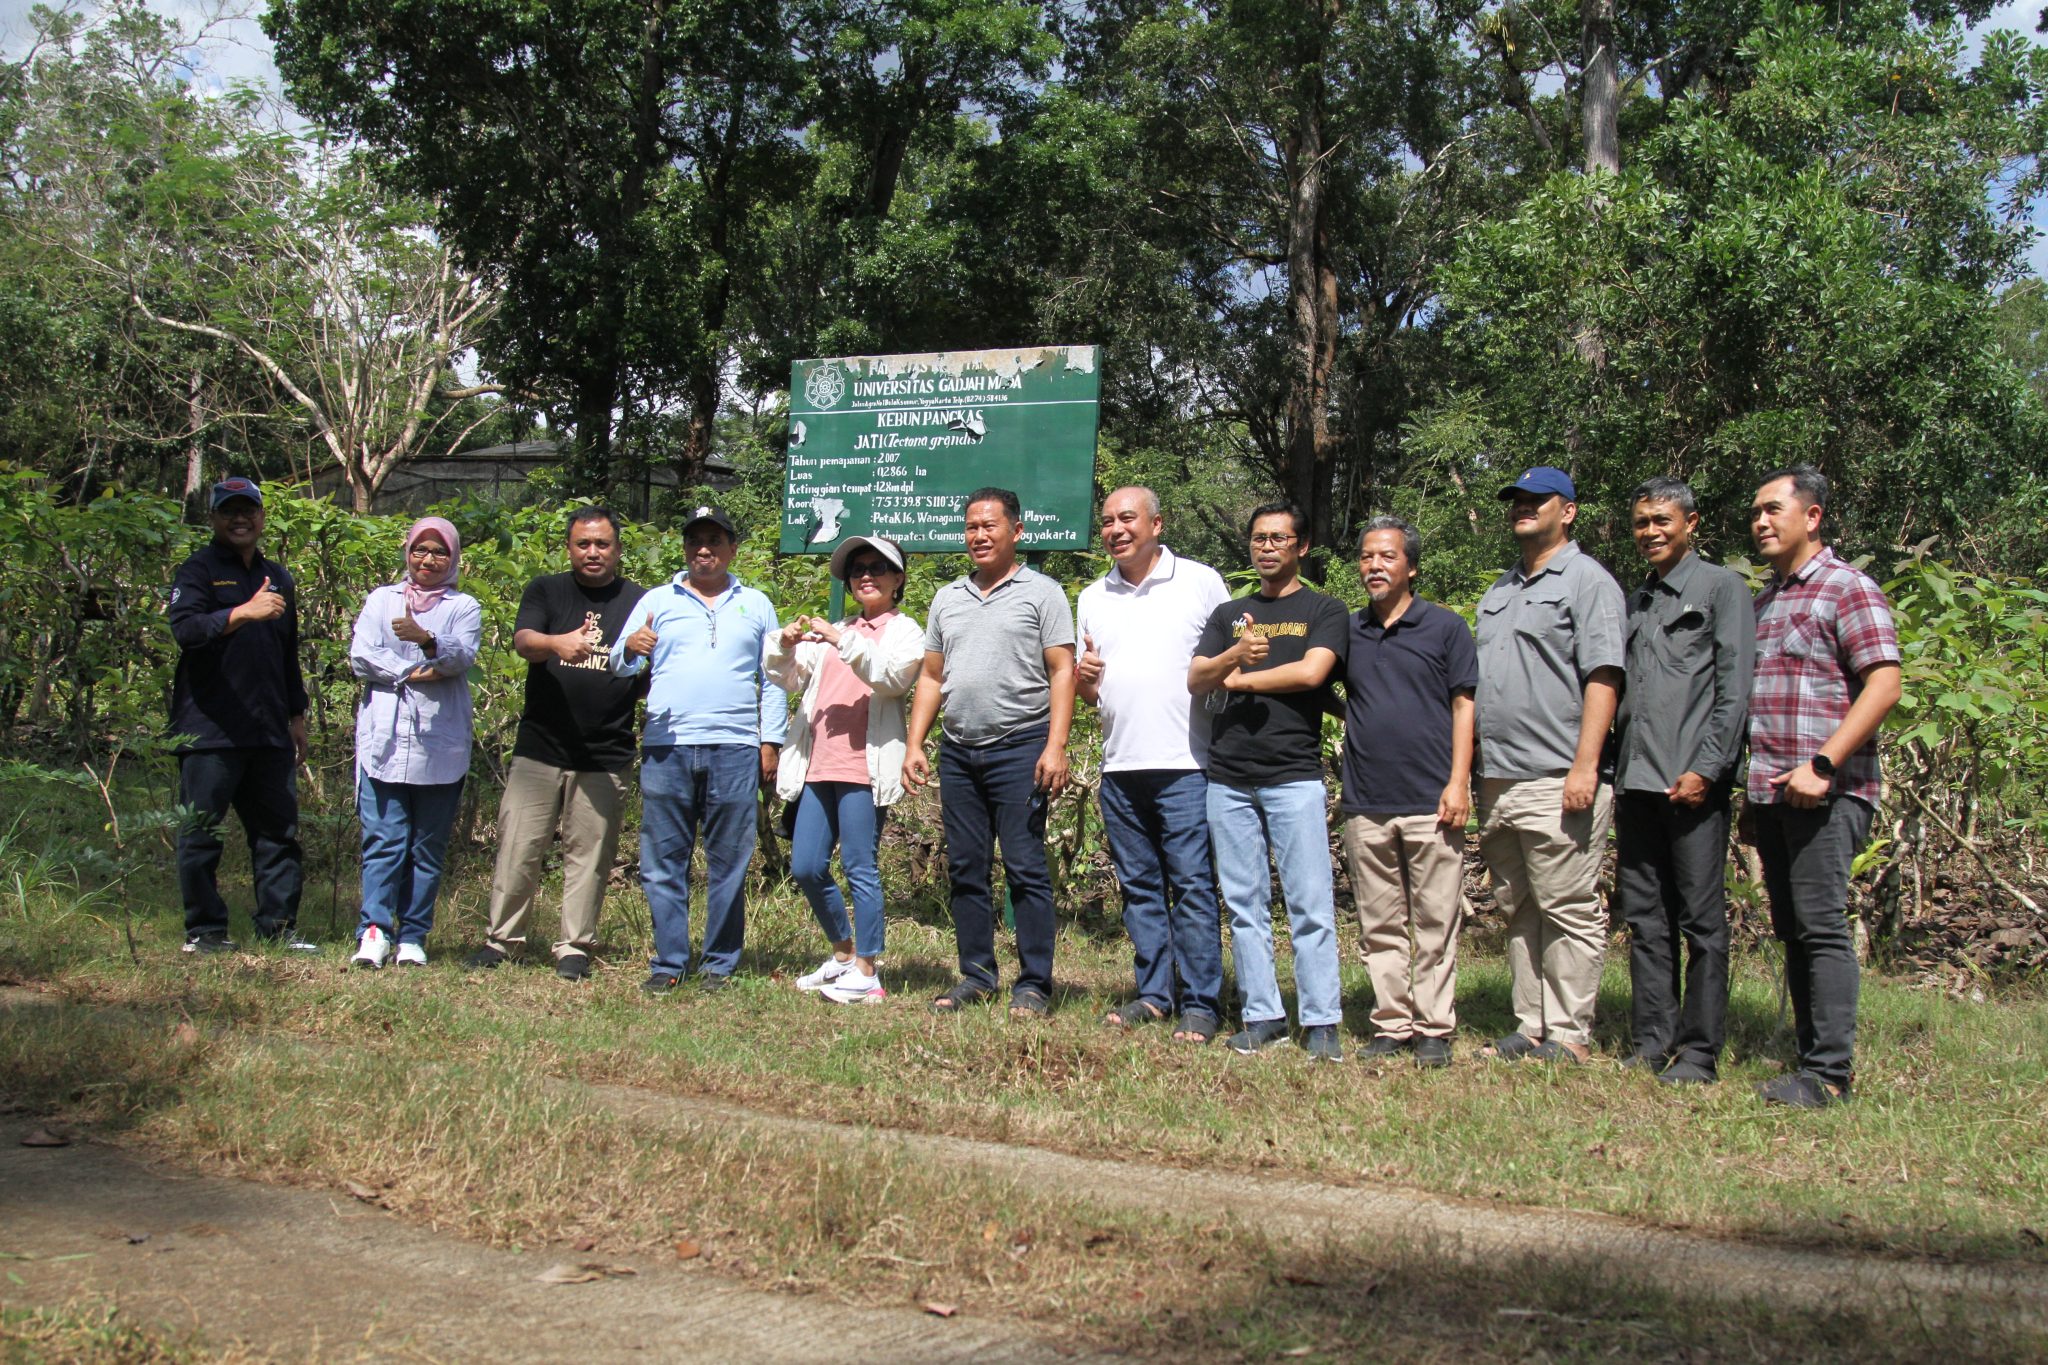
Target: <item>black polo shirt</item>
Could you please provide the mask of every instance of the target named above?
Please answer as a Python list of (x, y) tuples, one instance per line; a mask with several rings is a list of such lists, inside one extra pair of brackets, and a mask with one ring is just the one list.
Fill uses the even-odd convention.
[(1350, 615), (1345, 673), (1345, 731), (1341, 809), (1344, 814), (1384, 816), (1434, 814), (1451, 773), (1452, 745), (1451, 701), (1455, 693), (1476, 691), (1478, 681), (1477, 651), (1470, 627), (1455, 612), (1416, 597), (1391, 627), (1383, 627), (1368, 606)]
[[(168, 615), (172, 633), (179, 647), (170, 708), (170, 733), (184, 737), (180, 751), (238, 748), (291, 748), (288, 720), (305, 712), (308, 701), (299, 658), (295, 583), (282, 565), (259, 554), (246, 566), (234, 551), (214, 540), (188, 558), (175, 573)], [(248, 623), (229, 634), (225, 630), (230, 611), (255, 596), (266, 578), (285, 598), (288, 610), (275, 620)]]

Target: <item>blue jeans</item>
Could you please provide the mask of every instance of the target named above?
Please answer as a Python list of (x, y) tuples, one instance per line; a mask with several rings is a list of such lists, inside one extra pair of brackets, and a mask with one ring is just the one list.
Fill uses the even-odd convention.
[(1020, 969), (1014, 990), (1035, 989), (1050, 999), (1056, 927), (1051, 882), (1044, 845), (1042, 814), (1033, 818), (1035, 766), (1047, 740), (1048, 729), (1040, 725), (981, 747), (942, 742), (939, 762), (942, 822), (947, 848), (952, 910), (961, 978), (992, 990), (999, 984), (994, 952), (993, 859), (998, 841), (1000, 845), (1014, 919)]
[(1207, 829), (1207, 780), (1199, 770), (1147, 770), (1103, 773), (1098, 793), (1106, 837), (1123, 893), (1124, 923), (1132, 945), (1138, 998), (1165, 1012), (1202, 1015), (1219, 1020), (1222, 973), (1220, 917)]
[(1206, 801), (1219, 882), (1231, 916), (1233, 952), (1245, 1024), (1285, 1018), (1274, 965), (1268, 854), (1277, 867), (1290, 921), (1300, 1022), (1303, 1027), (1341, 1024), (1342, 1014), (1325, 788), (1321, 780), (1305, 780), (1258, 788), (1240, 788), (1211, 781)]
[[(870, 785), (846, 782), (808, 782), (800, 793), (791, 849), (791, 873), (805, 894), (822, 929), (834, 944), (853, 938), (856, 955), (872, 959), (883, 953), (885, 936), (882, 888), (877, 859), (880, 820)], [(831, 874), (831, 859), (835, 841), (853, 900), (853, 927), (849, 927), (845, 900)]]
[(362, 831), (361, 878), (362, 893), (357, 935), (373, 925), (400, 943), (423, 945), (431, 929), (451, 830), (459, 808), (463, 782), (420, 784), (385, 782), (359, 772), (357, 799)]
[(757, 791), (761, 772), (759, 749), (751, 745), (647, 746), (643, 751), (639, 778), (643, 799), (641, 841), (642, 882), (652, 916), (655, 951), (649, 965), (652, 972), (681, 976), (691, 961), (689, 869), (700, 826), (706, 850), (705, 926), (700, 974), (726, 977), (736, 970), (744, 940), (743, 882), (756, 845)]
[(217, 872), (223, 851), (219, 827), (230, 808), (238, 814), (248, 839), (255, 896), (254, 927), (259, 937), (272, 938), (287, 934), (296, 924), (303, 882), (302, 853), (297, 834), (296, 760), (290, 748), (193, 750), (180, 756), (180, 803), (193, 808), (197, 818), (178, 832), (177, 866), (187, 937), (228, 932), (228, 909), (217, 888)]

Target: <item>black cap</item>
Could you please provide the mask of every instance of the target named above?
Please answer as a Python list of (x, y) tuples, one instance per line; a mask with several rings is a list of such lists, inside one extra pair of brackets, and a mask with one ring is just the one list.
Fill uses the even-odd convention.
[(736, 541), (739, 537), (738, 528), (728, 514), (722, 509), (714, 505), (700, 504), (689, 510), (682, 529), (686, 533), (697, 524), (708, 521), (718, 526)]

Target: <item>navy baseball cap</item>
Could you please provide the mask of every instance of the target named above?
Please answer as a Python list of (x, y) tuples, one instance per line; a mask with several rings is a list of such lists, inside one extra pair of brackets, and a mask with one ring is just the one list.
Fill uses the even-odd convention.
[(1542, 496), (1556, 494), (1568, 501), (1576, 501), (1575, 487), (1570, 477), (1561, 470), (1550, 466), (1536, 466), (1525, 469), (1516, 481), (1502, 489), (1498, 495), (1501, 500), (1509, 500), (1518, 493), (1527, 493)]
[(682, 529), (686, 533), (697, 524), (707, 522), (717, 525), (736, 541), (739, 537), (739, 532), (734, 522), (725, 511), (715, 505), (701, 504), (689, 510)]
[(228, 501), (238, 498), (245, 498), (253, 501), (260, 507), (263, 502), (263, 496), (259, 486), (254, 481), (241, 477), (233, 477), (212, 484), (210, 499), (210, 508), (216, 511)]

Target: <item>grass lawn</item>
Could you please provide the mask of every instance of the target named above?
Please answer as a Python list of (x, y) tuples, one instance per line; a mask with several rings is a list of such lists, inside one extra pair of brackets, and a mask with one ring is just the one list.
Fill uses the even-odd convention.
[[(836, 1008), (793, 990), (824, 944), (794, 888), (756, 886), (741, 977), (723, 994), (641, 998), (648, 933), (637, 889), (617, 888), (607, 903), (602, 970), (577, 987), (534, 965), (468, 975), (457, 962), (480, 935), (489, 870), (474, 856), (458, 868), (423, 972), (344, 970), (354, 909), (347, 887), (329, 933), (325, 870), (313, 869), (302, 926), (328, 941), (317, 960), (266, 951), (200, 961), (184, 957), (167, 865), (131, 877), (119, 898), (85, 889), (57, 854), (85, 816), (53, 806), (25, 814), (0, 846), (0, 975), (55, 991), (64, 1006), (0, 1012), (0, 1073), (8, 1101), (278, 1179), (388, 1183), (395, 1208), (500, 1245), (538, 1245), (586, 1229), (649, 1248), (687, 1234), (737, 1274), (846, 1294), (975, 1296), (1109, 1344), (1269, 1355), (1378, 1335), (1389, 1356), (1780, 1355), (1789, 1342), (1820, 1359), (1926, 1351), (1929, 1322), (1895, 1305), (1845, 1304), (1840, 1318), (1697, 1304), (1561, 1263), (1514, 1269), (1508, 1313), (1472, 1313), (1460, 1305), (1501, 1301), (1501, 1279), (1442, 1267), (1401, 1249), (1331, 1248), (1308, 1267), (1245, 1229), (1136, 1219), (1065, 1195), (887, 1160), (855, 1166), (804, 1144), (713, 1135), (679, 1146), (547, 1084), (549, 1078), (624, 1083), (809, 1117), (1041, 1145), (1080, 1154), (1387, 1184), (1472, 1199), (1605, 1213), (1644, 1224), (1893, 1255), (2048, 1263), (2047, 999), (2012, 989), (1975, 1004), (1866, 976), (1855, 1104), (1810, 1115), (1764, 1109), (1751, 1092), (1789, 1056), (1769, 961), (1759, 953), (1738, 960), (1722, 1086), (1676, 1092), (1614, 1066), (1627, 1004), (1625, 952), (1612, 953), (1601, 1001), (1603, 1062), (1574, 1070), (1481, 1063), (1475, 1047), (1510, 1027), (1505, 964), (1481, 927), (1463, 945), (1457, 1065), (1446, 1071), (1311, 1066), (1294, 1047), (1252, 1058), (1175, 1046), (1160, 1028), (1112, 1035), (1098, 1021), (1129, 990), (1128, 950), (1112, 919), (1064, 922), (1053, 1020), (1017, 1026), (999, 1009), (933, 1018), (923, 1000), (952, 980), (952, 942), (936, 890), (897, 867), (905, 908), (890, 919), (884, 1006)], [(1947, 1322), (1940, 1340), (1971, 1332), (1962, 1354), (2024, 1357), (2042, 1343), (1996, 1324)], [(1371, 992), (1346, 931), (1345, 997), (1351, 1047), (1362, 1040)], [(122, 945), (125, 916), (141, 949), (136, 963)]]

